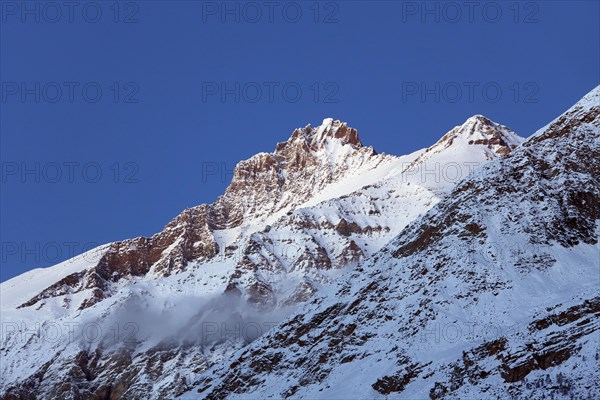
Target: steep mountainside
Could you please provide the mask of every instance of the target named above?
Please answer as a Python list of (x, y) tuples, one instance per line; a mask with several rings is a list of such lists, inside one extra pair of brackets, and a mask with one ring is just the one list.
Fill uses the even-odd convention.
[(256, 338), (331, 281), (377, 251), (410, 222), (433, 206), (461, 180), (481, 165), (516, 148), (523, 140), (507, 128), (476, 115), (448, 133), (432, 147), (401, 157), (380, 154), (362, 145), (356, 131), (340, 121), (324, 120), (322, 126), (297, 129), (287, 141), (278, 144), (274, 153), (262, 153), (236, 165), (231, 185), (215, 203), (185, 210), (158, 234), (109, 244), (49, 269), (33, 271), (0, 284), (3, 330), (0, 398), (26, 398), (33, 393), (36, 398), (86, 399), (91, 398), (163, 398), (184, 392), (195, 384), (198, 374), (222, 358)]
[(198, 388), (181, 398), (304, 398), (353, 399), (376, 398), (600, 398), (599, 380), (600, 312), (600, 256), (598, 244), (600, 207), (600, 90), (599, 86), (569, 110), (502, 159), (490, 163), (459, 184), (444, 200), (423, 216), (412, 222), (391, 242), (262, 337), (202, 374)]

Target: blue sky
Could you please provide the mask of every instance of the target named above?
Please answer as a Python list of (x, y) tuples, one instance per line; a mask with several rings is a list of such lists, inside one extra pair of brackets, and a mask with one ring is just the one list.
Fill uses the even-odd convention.
[(1, 281), (33, 268), (49, 266), (100, 243), (155, 233), (186, 207), (213, 201), (226, 187), (236, 162), (262, 151), (273, 151), (275, 144), (288, 138), (294, 128), (332, 116), (358, 129), (363, 142), (383, 152), (401, 155), (431, 145), (444, 133), (474, 114), (483, 114), (526, 137), (551, 120), (599, 83), (600, 57), (599, 3), (594, 1), (480, 2), (472, 10), (462, 2), (324, 1), (226, 3), (197, 1), (81, 2), (71, 10), (61, 2), (2, 2), (0, 11), (1, 137), (2, 183), (1, 198)]

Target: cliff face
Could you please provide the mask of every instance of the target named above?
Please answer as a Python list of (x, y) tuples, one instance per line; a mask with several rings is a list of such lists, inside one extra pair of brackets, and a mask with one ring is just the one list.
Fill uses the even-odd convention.
[[(114, 242), (78, 259), (41, 271), (33, 271), (2, 284), (2, 320), (12, 327), (2, 339), (2, 398), (82, 398), (139, 399), (172, 397), (194, 387), (202, 371), (247, 344), (311, 298), (376, 253), (414, 219), (434, 206), (474, 169), (514, 150), (523, 140), (507, 128), (477, 115), (449, 132), (433, 146), (402, 157), (377, 154), (373, 148), (363, 146), (356, 130), (341, 122), (326, 118), (321, 126), (296, 129), (287, 141), (277, 144), (274, 153), (261, 153), (236, 165), (230, 186), (213, 204), (201, 205), (185, 210), (156, 235)], [(59, 339), (50, 343), (45, 333), (59, 325)], [(97, 338), (88, 341), (91, 327), (101, 330)]]

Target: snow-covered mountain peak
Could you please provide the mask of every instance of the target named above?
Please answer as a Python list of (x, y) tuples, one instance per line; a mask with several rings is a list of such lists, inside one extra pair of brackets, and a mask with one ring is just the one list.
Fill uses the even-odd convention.
[(211, 207), (215, 229), (233, 228), (251, 220), (263, 220), (267, 217), (290, 211), (330, 185), (350, 175), (356, 175), (373, 168), (388, 157), (377, 154), (372, 147), (363, 147), (356, 129), (349, 127), (346, 123), (328, 118), (318, 127), (307, 126), (295, 129), (287, 141), (278, 143), (273, 153), (260, 153), (240, 163), (235, 167), (232, 181), (225, 193)]
[(481, 114), (475, 114), (467, 119), (463, 125), (478, 124), (482, 124), (492, 126), (496, 124), (491, 120), (485, 116)]
[(414, 182), (439, 194), (448, 190), (485, 163), (506, 155), (510, 153), (525, 140), (506, 126), (494, 122), (482, 115), (474, 115), (466, 120), (463, 124), (455, 127), (445, 134), (434, 144), (426, 149), (411, 163), (403, 168), (403, 172)]
[(312, 151), (323, 150), (328, 153), (335, 152), (338, 147), (348, 145), (346, 151), (362, 148), (363, 146), (360, 140), (356, 129), (349, 127), (347, 123), (331, 118), (325, 118), (320, 126), (314, 127), (310, 124), (302, 128), (297, 128), (286, 142), (278, 143), (275, 154), (282, 153), (282, 150), (291, 146), (298, 146), (305, 151)]
[(494, 122), (488, 118), (482, 115), (474, 115), (466, 120), (462, 125), (454, 128), (440, 139), (437, 144), (441, 144), (445, 146), (449, 146), (453, 144), (456, 139), (468, 145), (484, 145), (497, 155), (505, 155), (517, 146), (522, 143), (524, 139), (520, 137), (506, 126)]
[(522, 143), (524, 139), (518, 135), (509, 128), (505, 126), (494, 122), (482, 115), (474, 115), (466, 120), (462, 125), (454, 127), (432, 146), (427, 149), (423, 154), (423, 158), (428, 158), (433, 154), (439, 153), (451, 148), (455, 151), (463, 150), (468, 147), (476, 147), (483, 151), (489, 160), (498, 156), (505, 155)]
[(344, 144), (348, 144), (357, 148), (363, 147), (356, 129), (348, 127), (347, 123), (339, 120), (335, 120), (332, 118), (327, 118), (323, 120), (323, 124), (314, 130), (314, 138), (318, 143), (322, 143), (325, 138), (327, 137), (340, 140)]

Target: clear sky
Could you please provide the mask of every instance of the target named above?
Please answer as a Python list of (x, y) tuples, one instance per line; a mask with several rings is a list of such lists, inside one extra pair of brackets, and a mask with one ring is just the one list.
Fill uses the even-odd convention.
[(481, 2), (324, 1), (268, 2), (143, 1), (135, 2), (1, 2), (1, 162), (1, 281), (33, 268), (48, 266), (98, 244), (157, 232), (186, 207), (213, 201), (226, 187), (236, 162), (262, 151), (273, 151), (276, 143), (287, 139), (295, 127), (319, 124), (325, 116), (341, 119), (358, 129), (363, 142), (387, 153), (402, 155), (427, 146), (473, 114), (483, 114), (526, 137), (554, 118), (600, 82), (600, 9), (597, 1)]

